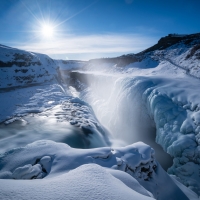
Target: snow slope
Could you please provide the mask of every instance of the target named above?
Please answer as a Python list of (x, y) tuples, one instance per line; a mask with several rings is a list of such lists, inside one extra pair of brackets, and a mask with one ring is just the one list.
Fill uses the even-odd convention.
[(2, 105), (0, 108), (0, 122), (1, 122), (14, 117), (19, 117), (29, 113), (38, 113), (44, 111), (53, 107), (59, 104), (64, 100), (66, 95), (63, 91), (62, 87), (54, 81), (52, 81), (47, 84), (39, 85), (30, 87), (18, 88), (17, 90), (13, 89), (14, 90), (9, 90), (6, 92), (0, 92), (0, 104)]
[(49, 57), (43, 54), (34, 53), (8, 47), (1, 45), (0, 46), (0, 88), (6, 88), (20, 86), (26, 86), (31, 84), (35, 84), (47, 82), (53, 80), (56, 73), (56, 66), (54, 61)]
[(76, 61), (54, 60), (48, 56), (44, 54), (30, 52), (14, 48), (8, 47), (0, 44), (0, 89), (12, 88), (15, 87), (39, 84), (51, 81), (57, 78), (59, 69), (65, 70), (76, 69), (80, 68), (84, 66), (84, 61)]
[[(200, 78), (200, 64), (199, 66), (200, 58), (200, 33), (196, 34), (186, 35), (179, 35), (177, 38), (177, 35), (170, 34), (167, 36), (160, 39), (157, 44), (139, 53), (135, 54), (129, 54), (114, 58), (110, 58), (96, 59), (90, 60), (84, 67), (86, 70), (110, 72), (112, 73), (117, 71), (121, 73), (130, 73), (136, 70), (141, 70), (142, 68), (142, 73), (146, 73), (150, 67), (155, 69), (159, 67), (160, 63), (164, 62), (168, 65), (172, 65), (175, 68), (183, 69), (184, 72), (193, 77)], [(153, 70), (150, 70), (150, 73), (153, 73)], [(170, 70), (171, 67), (166, 67)]]

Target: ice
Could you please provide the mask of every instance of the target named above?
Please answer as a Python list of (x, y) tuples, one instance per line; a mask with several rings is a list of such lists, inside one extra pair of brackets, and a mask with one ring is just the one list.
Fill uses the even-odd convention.
[(1, 64), (0, 71), (1, 75), (0, 82), (0, 88), (3, 89), (13, 88), (18, 87), (39, 84), (55, 80), (56, 70), (57, 66), (55, 62), (49, 57), (47, 55), (29, 52), (13, 48), (9, 48), (5, 46), (0, 46), (0, 56)]
[(49, 173), (51, 168), (51, 157), (49, 156), (45, 156), (41, 158), (40, 162), (42, 167), (45, 171), (47, 173)]
[[(13, 108), (12, 112), (18, 115), (22, 114), (25, 116), (12, 118), (0, 125), (1, 130), (0, 135), (0, 153), (16, 147), (23, 146), (34, 141), (44, 139), (49, 139), (60, 142), (66, 143), (73, 147), (80, 148), (90, 148), (106, 146), (110, 145), (109, 133), (106, 128), (101, 125), (95, 115), (92, 108), (85, 102), (77, 98), (66, 95), (59, 91), (59, 86), (52, 84), (54, 85), (37, 87), (35, 92), (31, 93), (31, 99), (27, 93), (22, 96), (24, 101), (31, 102), (26, 104), (22, 104), (21, 107), (15, 107), (15, 100), (5, 104), (6, 106), (1, 108), (4, 109), (7, 105)], [(41, 99), (40, 109), (44, 112), (38, 113), (28, 113), (32, 110), (38, 107), (38, 103)], [(42, 107), (49, 99), (54, 99), (54, 104), (44, 108)], [(27, 92), (27, 90), (20, 89), (22, 92)], [(34, 91), (35, 87), (28, 89)], [(32, 102), (33, 108), (29, 107)], [(11, 110), (7, 110), (8, 114)]]
[(51, 157), (49, 156), (45, 156), (40, 159), (37, 159), (35, 163), (33, 165), (29, 164), (27, 164), (21, 167), (16, 168), (12, 174), (10, 178), (15, 179), (37, 179), (44, 178), (46, 175), (50, 173), (51, 167)]
[[(199, 81), (191, 80), (188, 77), (183, 84), (182, 80), (170, 81), (172, 83), (159, 86), (157, 85), (147, 91), (149, 93), (145, 93), (145, 97), (149, 103), (149, 109), (152, 114), (157, 127), (157, 135), (156, 139), (159, 144), (172, 156), (178, 159), (181, 164), (186, 163), (189, 161), (193, 162), (194, 166), (189, 169), (195, 172), (200, 167), (196, 165), (199, 156), (197, 152), (198, 150), (198, 145), (196, 139), (196, 135), (195, 131), (199, 124), (195, 122), (195, 115), (197, 117), (198, 107), (193, 105), (199, 105), (197, 102), (199, 98), (196, 93), (197, 89), (199, 86)], [(191, 180), (191, 182), (189, 181), (187, 186), (194, 187), (196, 188), (195, 191), (197, 192), (197, 185), (199, 185), (199, 178), (197, 177), (184, 175), (184, 172), (180, 177), (179, 172), (181, 173), (181, 168), (177, 168), (176, 161), (174, 164), (169, 170), (169, 172), (175, 174), (182, 179), (183, 183), (187, 180)], [(192, 101), (192, 106), (183, 107), (186, 105), (191, 105)], [(198, 191), (199, 194), (199, 188)]]
[[(0, 143), (0, 152), (6, 151), (11, 148), (22, 146), (40, 139), (51, 139), (55, 141), (64, 142), (69, 144), (73, 147), (82, 148), (88, 148), (104, 146), (108, 146), (110, 142), (108, 138), (109, 133), (98, 121), (91, 107), (83, 101), (77, 98), (70, 96), (62, 86), (55, 81), (52, 81), (47, 84), (43, 84), (29, 87), (24, 87), (0, 93), (0, 121), (5, 123), (0, 125), (1, 130), (0, 135), (1, 140)], [(57, 126), (59, 126), (59, 132), (57, 127)]]

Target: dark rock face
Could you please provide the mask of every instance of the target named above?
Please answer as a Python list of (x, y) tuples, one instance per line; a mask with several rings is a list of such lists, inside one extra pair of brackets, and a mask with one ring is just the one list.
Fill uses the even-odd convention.
[(200, 44), (195, 45), (193, 48), (192, 48), (190, 52), (186, 57), (186, 59), (188, 59), (195, 55), (197, 59), (200, 59), (200, 52), (196, 52), (199, 50), (200, 50)]
[(200, 33), (196, 33), (198, 34), (185, 35), (171, 34), (170, 34), (167, 36), (160, 39), (157, 44), (143, 51), (142, 53), (145, 53), (156, 50), (162, 50), (167, 48), (175, 44), (182, 42), (186, 45), (192, 45), (192, 43), (196, 40), (197, 40), (196, 42), (200, 41)]
[(41, 66), (41, 62), (39, 60), (35, 61), (33, 61), (34, 57), (33, 55), (29, 54), (18, 53), (14, 53), (13, 55), (13, 59), (11, 61), (5, 62), (0, 60), (0, 68), (3, 67), (13, 67), (11, 66), (15, 65), (19, 67), (27, 67), (31, 65), (36, 66), (34, 65), (38, 65)]
[(128, 54), (130, 55), (123, 55), (119, 57), (110, 58), (94, 59), (90, 60), (89, 63), (90, 64), (97, 64), (105, 62), (108, 63), (112, 63), (117, 64), (117, 67), (124, 67), (129, 64), (132, 63), (141, 61), (141, 56), (132, 54)]

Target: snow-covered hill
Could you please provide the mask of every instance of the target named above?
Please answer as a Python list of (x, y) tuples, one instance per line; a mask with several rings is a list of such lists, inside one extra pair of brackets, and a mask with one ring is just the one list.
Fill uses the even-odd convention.
[(11, 48), (6, 46), (0, 45), (0, 88), (6, 88), (20, 86), (24, 86), (48, 82), (54, 79), (54, 77), (56, 74), (56, 65), (54, 61), (49, 57), (47, 55), (29, 52), (17, 49)]
[(0, 89), (11, 88), (21, 86), (25, 86), (39, 84), (47, 82), (54, 80), (58, 75), (58, 69), (66, 70), (77, 69), (84, 65), (84, 61), (76, 61), (54, 60), (48, 56), (44, 54), (35, 53), (22, 50), (5, 46), (0, 44)]
[(114, 58), (94, 59), (89, 61), (86, 69), (102, 71), (107, 71), (111, 70), (117, 71), (130, 72), (138, 68), (141, 69), (156, 68), (161, 62), (165, 62), (181, 69), (184, 69), (186, 73), (191, 75), (195, 77), (200, 77), (200, 33), (195, 34), (187, 35), (182, 35), (170, 34), (167, 36), (160, 39), (157, 44), (139, 53), (135, 54), (122, 55), (122, 56)]

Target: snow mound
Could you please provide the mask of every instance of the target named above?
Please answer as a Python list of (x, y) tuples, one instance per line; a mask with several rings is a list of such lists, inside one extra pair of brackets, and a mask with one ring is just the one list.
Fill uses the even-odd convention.
[[(130, 199), (134, 198), (139, 199), (151, 199), (152, 193), (154, 198), (159, 199), (188, 199), (188, 198), (154, 159), (154, 150), (149, 146), (141, 142), (136, 143), (125, 147), (113, 148), (106, 147), (93, 149), (74, 149), (63, 143), (58, 143), (46, 140), (42, 140), (30, 144), (24, 147), (13, 149), (0, 155), (0, 192), (3, 199), (22, 197), (29, 200), (33, 195), (35, 200), (47, 195), (50, 199), (61, 198), (67, 195), (71, 199), (92, 199), (96, 198), (101, 199)], [(36, 179), (38, 180), (28, 180), (24, 182), (18, 179)], [(5, 179), (17, 179), (14, 181)], [(164, 187), (167, 181), (168, 187)], [(41, 192), (48, 191), (48, 193)]]
[(47, 198), (51, 200), (58, 199), (63, 199), (78, 200), (89, 199), (87, 200), (97, 199), (101, 200), (108, 199), (115, 199), (119, 200), (124, 199), (130, 199), (134, 198), (138, 199), (147, 200), (154, 199), (149, 197), (147, 191), (137, 182), (135, 183), (136, 189), (131, 189), (118, 179), (113, 176), (103, 168), (97, 165), (93, 164), (83, 165), (67, 173), (60, 175), (48, 179), (29, 181), (30, 180), (24, 181), (0, 180), (1, 186), (0, 194), (2, 198), (6, 200), (15, 199), (32, 199), (34, 196), (34, 199), (38, 200)]

